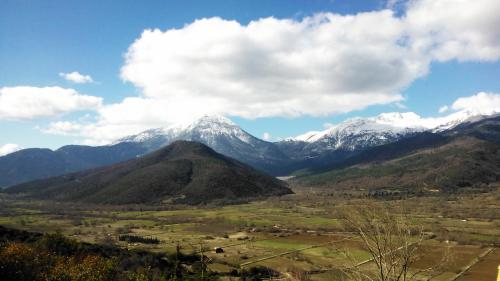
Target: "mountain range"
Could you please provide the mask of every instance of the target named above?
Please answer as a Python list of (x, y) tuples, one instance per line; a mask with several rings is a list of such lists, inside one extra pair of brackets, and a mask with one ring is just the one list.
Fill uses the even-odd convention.
[(300, 175), (293, 180), (300, 185), (351, 190), (355, 189), (376, 190), (399, 190), (416, 192), (425, 191), (452, 193), (464, 188), (486, 188), (491, 184), (497, 184), (500, 180), (500, 117), (496, 116), (468, 123), (462, 123), (450, 129), (437, 132), (425, 132), (390, 143), (371, 148), (345, 160), (341, 163), (333, 163)]
[(480, 120), (495, 112), (479, 112), (461, 111), (442, 118), (422, 118), (414, 113), (385, 113), (375, 117), (350, 119), (319, 132), (311, 132), (292, 138), (277, 142), (270, 142), (254, 137), (227, 118), (219, 116), (203, 116), (187, 126), (173, 126), (148, 130), (141, 133), (123, 138), (110, 145), (96, 147), (76, 145), (65, 146), (55, 151), (35, 148), (22, 150), (0, 157), (0, 186), (5, 187), (25, 182), (108, 165), (135, 158), (161, 148), (177, 140), (195, 141), (205, 144), (218, 152), (272, 175), (287, 175), (299, 171), (312, 171), (339, 164), (371, 148), (388, 144), (425, 133), (434, 134), (449, 130), (463, 124)]
[(158, 203), (169, 201), (176, 203), (195, 204), (218, 202), (227, 203), (252, 198), (287, 194), (292, 193), (285, 183), (273, 177), (258, 171), (240, 162), (220, 154), (200, 143), (187, 141), (176, 141), (171, 144), (156, 151), (135, 159), (104, 167), (30, 182), (7, 188), (4, 192), (11, 193), (19, 193), (33, 197), (44, 199), (103, 204), (121, 204)]

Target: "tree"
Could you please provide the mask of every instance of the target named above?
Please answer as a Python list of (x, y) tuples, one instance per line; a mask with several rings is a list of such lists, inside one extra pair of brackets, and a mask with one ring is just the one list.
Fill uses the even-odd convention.
[(437, 271), (446, 263), (449, 257), (449, 253), (447, 247), (441, 261), (435, 267), (418, 270), (412, 267), (415, 262), (421, 258), (420, 252), (423, 241), (427, 238), (422, 226), (411, 222), (413, 220), (402, 212), (391, 211), (388, 207), (374, 204), (368, 204), (362, 207), (348, 208), (341, 212), (344, 226), (349, 231), (353, 232), (362, 242), (364, 247), (369, 253), (371, 257), (370, 262), (374, 263), (376, 270), (368, 271), (359, 269), (363, 263), (355, 263), (343, 269), (344, 274), (351, 279), (362, 281), (368, 280), (387, 281), (407, 281), (414, 280), (418, 273)]

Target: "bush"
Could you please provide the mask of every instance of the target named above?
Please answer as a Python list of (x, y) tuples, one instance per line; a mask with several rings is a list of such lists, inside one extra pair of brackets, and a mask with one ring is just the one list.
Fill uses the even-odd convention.
[(132, 235), (120, 235), (119, 237), (119, 241), (125, 241), (129, 243), (135, 243), (154, 244), (158, 244), (160, 243), (160, 239), (150, 237), (152, 238), (138, 236)]
[[(199, 261), (199, 255), (185, 255), (181, 253), (177, 255), (167, 255), (143, 251), (129, 251), (110, 245), (89, 244), (66, 238), (60, 234), (41, 234), (9, 229), (0, 226), (0, 281), (30, 281), (34, 280), (51, 281), (109, 281), (113, 280), (126, 281), (199, 280), (200, 272), (195, 264)], [(217, 276), (212, 272), (204, 270), (205, 281), (217, 280)]]

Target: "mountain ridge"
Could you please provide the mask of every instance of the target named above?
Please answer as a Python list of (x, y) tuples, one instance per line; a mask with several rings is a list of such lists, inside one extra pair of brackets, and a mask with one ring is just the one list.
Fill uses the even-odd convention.
[(479, 112), (459, 112), (444, 121), (456, 120), (435, 130), (423, 130), (419, 123), (422, 119), (414, 113), (388, 113), (368, 118), (355, 118), (338, 124), (327, 130), (331, 134), (325, 135), (315, 141), (306, 141), (289, 139), (278, 142), (268, 142), (253, 136), (226, 117), (218, 116), (204, 116), (190, 124), (151, 129), (138, 134), (123, 138), (119, 141), (109, 145), (96, 147), (76, 145), (64, 146), (54, 151), (47, 149), (25, 149), (0, 157), (0, 187), (5, 187), (24, 182), (107, 165), (134, 158), (156, 150), (169, 144), (176, 140), (188, 140), (200, 142), (208, 145), (218, 152), (236, 159), (262, 171), (277, 176), (284, 176), (298, 170), (311, 169), (339, 163), (369, 148), (390, 143), (428, 131), (433, 132), (447, 131), (447, 127), (454, 127), (465, 123), (469, 120), (485, 118), (489, 116), (473, 115)]
[(340, 163), (325, 166), (301, 175), (294, 180), (299, 184), (309, 186), (321, 186), (336, 189), (349, 189), (388, 190), (397, 189), (412, 190), (425, 188), (447, 192), (456, 192), (464, 188), (476, 188), (500, 182), (500, 117), (497, 116), (470, 123), (463, 123), (452, 129), (437, 133), (427, 132), (392, 143), (372, 148), (346, 159)]
[(161, 149), (138, 158), (107, 166), (46, 179), (38, 180), (7, 188), (4, 192), (25, 194), (35, 198), (89, 203), (110, 204), (160, 203), (166, 200), (170, 200), (175, 203), (196, 204), (202, 204), (212, 202), (228, 202), (245, 199), (287, 194), (291, 193), (286, 184), (273, 177), (264, 174), (238, 161), (220, 154), (200, 143), (185, 141), (177, 141)]

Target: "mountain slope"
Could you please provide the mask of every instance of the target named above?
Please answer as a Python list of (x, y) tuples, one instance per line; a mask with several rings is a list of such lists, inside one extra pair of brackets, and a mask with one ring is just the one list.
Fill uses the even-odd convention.
[[(302, 159), (322, 157), (327, 153), (334, 151), (357, 152), (372, 147), (390, 143), (423, 131), (428, 130), (416, 122), (420, 116), (410, 112), (408, 113), (384, 113), (376, 117), (368, 118), (355, 118), (347, 120), (323, 131), (315, 131), (306, 133), (295, 138), (288, 139), (279, 143), (279, 147), (290, 157), (297, 159)], [(347, 155), (352, 155), (357, 153), (343, 153)]]
[(177, 140), (197, 141), (206, 144), (218, 152), (250, 165), (260, 170), (273, 174), (280, 174), (287, 173), (280, 169), (289, 159), (279, 150), (275, 144), (258, 139), (247, 133), (227, 118), (216, 116), (204, 116), (188, 126), (176, 126), (168, 128), (160, 128), (148, 130), (139, 134), (120, 139), (112, 145), (95, 147), (76, 145), (65, 146), (55, 151), (47, 149), (24, 149), (0, 158), (0, 188), (33, 180), (45, 178), (121, 162), (159, 149)]
[(385, 113), (375, 117), (350, 119), (321, 132), (311, 132), (299, 137), (275, 143), (264, 141), (251, 135), (227, 118), (218, 116), (204, 116), (188, 126), (177, 126), (147, 130), (139, 134), (123, 138), (112, 145), (95, 147), (74, 145), (63, 147), (55, 151), (44, 149), (25, 149), (0, 158), (0, 188), (29, 181), (111, 164), (137, 157), (161, 148), (177, 140), (189, 140), (204, 143), (218, 152), (238, 160), (260, 170), (273, 175), (288, 175), (294, 172), (303, 172), (337, 165), (369, 149), (387, 144), (427, 132), (442, 132), (460, 126), (472, 120), (476, 121), (489, 114), (494, 114), (498, 112), (482, 112), (460, 111), (441, 118), (423, 118), (413, 113)]
[(187, 126), (176, 126), (168, 128), (160, 128), (146, 131), (139, 134), (121, 139), (120, 141), (132, 142), (137, 143), (150, 150), (154, 150), (169, 144), (177, 140), (183, 140), (200, 142), (210, 147), (216, 151), (250, 165), (256, 168), (271, 174), (278, 175), (284, 173), (281, 168), (284, 163), (290, 160), (274, 143), (264, 141), (255, 137), (243, 130), (237, 125), (227, 118), (220, 116), (203, 116)]
[(95, 203), (114, 204), (145, 203), (157, 203), (167, 200), (190, 204), (196, 204), (214, 201), (230, 201), (248, 198), (287, 194), (291, 192), (284, 183), (274, 178), (261, 173), (237, 161), (217, 153), (208, 147), (200, 143), (181, 141), (177, 141), (172, 144), (157, 151), (136, 159), (97, 169), (31, 182), (8, 188), (4, 192), (11, 193), (23, 193), (37, 198)]
[(393, 143), (369, 149), (340, 163), (317, 170), (309, 175), (297, 178), (296, 182), (302, 185), (311, 185), (342, 189), (360, 188), (365, 189), (435, 189), (447, 192), (452, 192), (465, 187), (474, 187), (500, 182), (500, 118), (496, 117), (469, 124), (465, 123), (451, 130), (438, 133), (425, 133)]
[(146, 149), (139, 145), (134, 143), (120, 143), (109, 146), (100, 146), (96, 147), (73, 145), (61, 147), (60, 149), (53, 151), (49, 149), (39, 149), (35, 148), (29, 149), (25, 149), (0, 157), (0, 188), (37, 179), (46, 178), (82, 170), (111, 164), (130, 159), (145, 153)]

